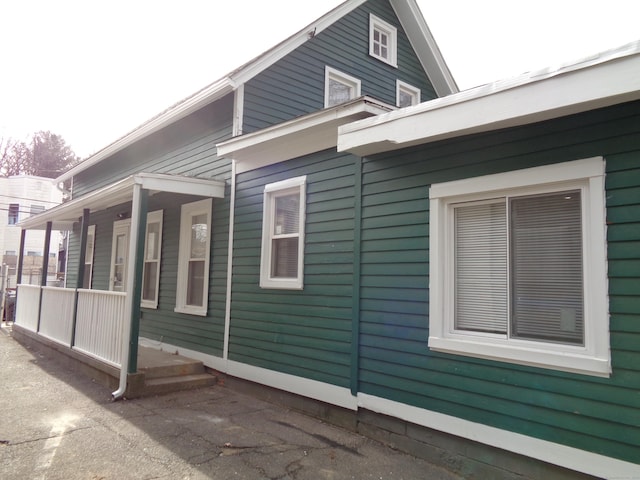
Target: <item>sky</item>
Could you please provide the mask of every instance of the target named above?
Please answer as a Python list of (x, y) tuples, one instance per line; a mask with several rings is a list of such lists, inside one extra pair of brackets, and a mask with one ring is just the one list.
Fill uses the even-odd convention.
[[(61, 135), (80, 157), (85, 158), (101, 149), (163, 110), (207, 85), (293, 34), (342, 2), (336, 0), (2, 0), (0, 13), (0, 136), (24, 140), (31, 133), (45, 129)], [(640, 39), (640, 2), (636, 0), (466, 0), (448, 1), (418, 0), (421, 11), (458, 85), (461, 90), (572, 61)]]

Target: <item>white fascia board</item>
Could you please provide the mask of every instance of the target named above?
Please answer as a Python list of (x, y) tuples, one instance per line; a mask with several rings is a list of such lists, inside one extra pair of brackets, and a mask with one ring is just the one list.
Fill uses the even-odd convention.
[(459, 91), (458, 87), (430, 30), (418, 5), (415, 0), (389, 0), (422, 66), (439, 97), (443, 97)]
[(188, 177), (158, 174), (141, 173), (131, 176), (45, 211), (37, 215), (20, 222), (19, 226), (24, 229), (45, 229), (47, 222), (51, 221), (57, 230), (68, 230), (82, 215), (84, 209), (95, 211), (102, 210), (131, 201), (133, 193), (133, 186), (138, 183), (145, 189), (155, 192), (165, 192), (223, 198), (224, 194), (225, 183), (220, 181)]
[(545, 70), (476, 88), (369, 119), (362, 120), (339, 128), (338, 151), (347, 151), (363, 156), (461, 136), (528, 124), (640, 99), (640, 42), (635, 42), (619, 49), (586, 59), (581, 62), (564, 66), (557, 70)]
[(348, 0), (305, 27), (295, 34), (230, 74), (230, 78), (237, 84), (241, 84), (245, 83), (284, 57), (333, 24), (341, 18), (368, 1), (366, 0)]
[(368, 97), (361, 97), (346, 103), (321, 110), (265, 129), (228, 140), (217, 145), (218, 156), (232, 158), (236, 161), (237, 173), (244, 172), (333, 147), (337, 145), (337, 132), (340, 125), (359, 119), (382, 114), (395, 109), (395, 107)]
[(54, 180), (58, 183), (62, 182), (95, 165), (136, 142), (189, 115), (229, 93), (233, 92), (235, 85), (228, 77), (224, 77), (183, 101), (168, 109), (153, 118), (69, 170)]

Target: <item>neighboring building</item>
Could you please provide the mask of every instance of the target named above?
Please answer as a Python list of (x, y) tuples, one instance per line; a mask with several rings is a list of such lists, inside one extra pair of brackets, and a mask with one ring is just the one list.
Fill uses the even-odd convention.
[[(413, 0), (350, 0), (268, 52), (163, 113), (61, 176), (58, 181), (73, 179), (73, 200), (22, 225), (38, 229), (46, 222), (70, 228), (67, 287), (126, 293), (125, 332), (131, 331), (134, 353), (139, 327), (140, 343), (190, 356), (223, 373), (354, 411), (363, 430), (386, 432), (386, 440), (402, 446), (408, 436), (430, 446), (434, 459), (470, 477), (570, 474), (549, 464), (599, 476), (628, 477), (640, 472), (639, 324), (640, 236), (640, 43), (577, 64), (459, 93)], [(124, 354), (111, 362), (135, 370), (135, 355)]]
[[(2, 257), (2, 264), (7, 266), (9, 270), (9, 287), (14, 288), (16, 284), (15, 269), (19, 252), (21, 235), (21, 229), (17, 224), (21, 221), (55, 206), (62, 202), (62, 192), (53, 185), (53, 179), (49, 178), (25, 175), (20, 176), (0, 177), (0, 253)], [(43, 250), (45, 231), (28, 231), (25, 236), (24, 253), (25, 257), (23, 273), (23, 283), (39, 284), (43, 261)], [(52, 245), (50, 259), (49, 278), (53, 283), (56, 279), (56, 271), (58, 247), (62, 237), (60, 232), (55, 232), (51, 239)]]

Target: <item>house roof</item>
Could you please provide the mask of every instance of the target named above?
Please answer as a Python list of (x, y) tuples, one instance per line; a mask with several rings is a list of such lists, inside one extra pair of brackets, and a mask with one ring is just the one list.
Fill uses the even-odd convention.
[[(348, 0), (343, 3), (287, 39), (255, 58), (190, 96), (168, 108), (58, 177), (55, 182), (64, 181), (100, 162), (138, 141), (183, 118), (230, 93), (306, 42), (313, 36), (323, 31), (344, 16), (368, 1), (366, 0)], [(389, 0), (438, 95), (443, 96), (457, 91), (457, 87), (415, 0)]]
[(239, 136), (216, 145), (218, 154), (222, 156), (232, 155), (236, 163), (236, 173), (240, 173), (327, 149), (336, 147), (338, 127), (357, 120), (385, 113), (397, 108), (372, 98), (365, 96), (347, 102), (292, 119), (252, 133)]
[(517, 77), (489, 84), (371, 118), (339, 127), (338, 150), (364, 156), (471, 134), (528, 124), (640, 99), (640, 40), (621, 47), (557, 67), (533, 72)]

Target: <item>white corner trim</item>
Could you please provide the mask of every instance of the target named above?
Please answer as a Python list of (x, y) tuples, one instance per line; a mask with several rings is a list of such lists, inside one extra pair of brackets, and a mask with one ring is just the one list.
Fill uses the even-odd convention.
[(229, 360), (227, 373), (234, 376), (260, 384), (324, 402), (344, 408), (352, 410), (357, 410), (358, 405), (357, 398), (351, 394), (350, 389), (329, 384), (267, 369), (253, 366)]
[(462, 419), (452, 416), (362, 393), (357, 393), (358, 407), (394, 417), (416, 424), (536, 459), (559, 466), (599, 477), (613, 479), (626, 479), (637, 478), (640, 474), (640, 465), (624, 461), (524, 435)]

